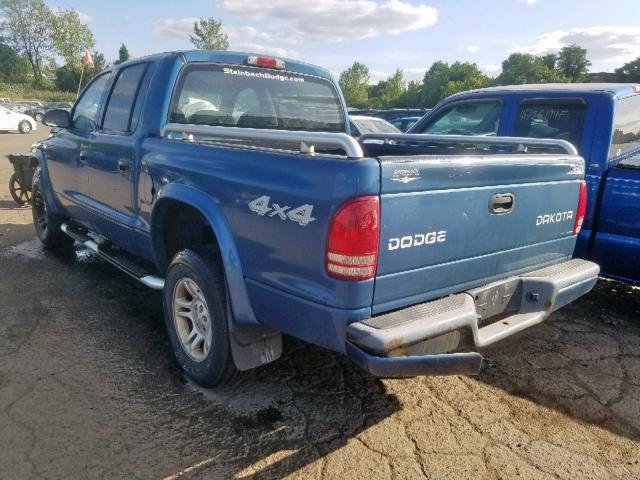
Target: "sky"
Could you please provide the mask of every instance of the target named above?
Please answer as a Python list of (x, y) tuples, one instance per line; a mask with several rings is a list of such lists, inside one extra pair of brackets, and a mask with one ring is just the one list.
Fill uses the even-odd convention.
[(337, 74), (357, 60), (370, 68), (372, 82), (388, 77), (398, 68), (403, 69), (407, 79), (420, 79), (435, 60), (475, 62), (487, 75), (496, 76), (500, 71), (500, 64), (511, 52), (518, 51), (540, 54), (559, 50), (562, 46), (575, 43), (587, 48), (592, 72), (611, 71), (623, 64), (640, 56), (640, 14), (635, 1), (629, 0), (462, 0), (262, 0), (44, 0), (52, 8), (75, 9), (94, 33), (97, 49), (110, 61), (116, 59), (119, 46), (124, 42), (133, 57), (164, 51), (190, 48), (189, 36), (198, 17), (213, 17), (221, 21), (231, 43), (231, 49), (294, 58), (325, 67)]

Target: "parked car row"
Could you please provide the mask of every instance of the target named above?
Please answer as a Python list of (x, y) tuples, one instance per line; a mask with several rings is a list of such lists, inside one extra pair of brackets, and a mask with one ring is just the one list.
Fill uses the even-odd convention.
[(14, 101), (14, 102), (7, 98), (3, 98), (0, 105), (16, 113), (19, 113), (27, 115), (39, 122), (41, 122), (46, 112), (53, 109), (64, 109), (70, 111), (73, 106), (73, 102), (53, 102), (45, 103), (35, 100)]

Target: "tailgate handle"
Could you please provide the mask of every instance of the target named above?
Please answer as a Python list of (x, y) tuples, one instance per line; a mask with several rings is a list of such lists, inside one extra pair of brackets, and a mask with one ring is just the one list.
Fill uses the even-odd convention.
[(496, 194), (491, 197), (489, 201), (489, 209), (492, 214), (502, 214), (509, 213), (513, 209), (515, 202), (515, 196), (510, 193), (505, 193), (501, 194)]

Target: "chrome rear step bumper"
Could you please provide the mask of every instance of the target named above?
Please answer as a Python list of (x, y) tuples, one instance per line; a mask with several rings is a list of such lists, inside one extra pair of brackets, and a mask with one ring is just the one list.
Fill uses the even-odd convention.
[(377, 376), (402, 376), (456, 374), (478, 374), (483, 358), (479, 353), (448, 353), (463, 350), (485, 347), (544, 321), (553, 312), (590, 291), (596, 283), (600, 269), (595, 263), (580, 259), (574, 259), (565, 262), (458, 294), (350, 324), (347, 330), (347, 354), (362, 367)]

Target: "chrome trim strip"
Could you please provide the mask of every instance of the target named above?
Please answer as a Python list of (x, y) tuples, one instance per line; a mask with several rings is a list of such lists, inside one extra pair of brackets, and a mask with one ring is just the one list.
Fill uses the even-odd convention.
[(152, 289), (157, 290), (164, 290), (165, 279), (159, 277), (148, 275), (138, 279), (142, 284)]
[(549, 146), (562, 148), (567, 153), (571, 155), (578, 155), (577, 149), (570, 143), (564, 140), (556, 139), (549, 139), (518, 137), (478, 136), (454, 135), (409, 134), (365, 134), (358, 139), (363, 143), (370, 140), (389, 141), (404, 141), (434, 143), (459, 144), (512, 145), (517, 146), (519, 150), (525, 151), (524, 146)]
[(364, 157), (361, 145), (352, 137), (344, 133), (316, 132), (286, 130), (264, 129), (186, 124), (169, 123), (162, 129), (161, 136), (169, 139), (195, 141), (193, 135), (200, 135), (204, 136), (254, 140), (274, 140), (300, 142), (308, 145), (336, 146), (341, 147), (349, 158), (359, 159)]

